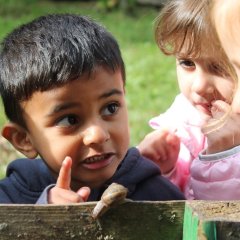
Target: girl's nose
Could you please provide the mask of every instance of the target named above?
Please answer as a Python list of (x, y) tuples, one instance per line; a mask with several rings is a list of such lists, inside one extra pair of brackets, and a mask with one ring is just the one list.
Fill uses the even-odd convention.
[(193, 83), (192, 86), (192, 90), (199, 94), (200, 95), (210, 94), (214, 92), (214, 88), (212, 83), (213, 81), (212, 76), (209, 74), (205, 73), (202, 71), (198, 71), (196, 74), (196, 78), (195, 78)]
[(101, 144), (109, 140), (110, 136), (108, 131), (101, 126), (97, 125), (94, 125), (90, 126), (84, 131), (83, 136), (83, 141), (84, 145), (88, 146), (92, 144)]

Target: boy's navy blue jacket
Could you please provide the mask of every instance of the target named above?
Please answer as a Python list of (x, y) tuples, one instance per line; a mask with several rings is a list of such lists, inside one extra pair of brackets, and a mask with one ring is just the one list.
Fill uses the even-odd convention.
[[(130, 148), (126, 156), (112, 178), (107, 181), (105, 185), (100, 189), (91, 189), (91, 194), (88, 201), (98, 201), (100, 198), (104, 190), (113, 182), (121, 184), (129, 190), (127, 198), (134, 200), (147, 200), (151, 201), (172, 200), (183, 200), (184, 198), (183, 194), (178, 190), (179, 189), (166, 179), (160, 175), (160, 169), (152, 162), (142, 157), (136, 148)], [(7, 174), (6, 178), (0, 181), (0, 203), (17, 203), (22, 204), (47, 203), (47, 192), (46, 190), (48, 186), (56, 183), (56, 179), (54, 179), (45, 163), (40, 159), (31, 160), (29, 159), (19, 159), (10, 163), (7, 169)]]

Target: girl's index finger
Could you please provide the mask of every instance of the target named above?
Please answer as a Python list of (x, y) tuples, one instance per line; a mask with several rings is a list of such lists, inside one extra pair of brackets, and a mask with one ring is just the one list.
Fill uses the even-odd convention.
[(70, 189), (71, 179), (71, 171), (72, 161), (71, 157), (66, 157), (62, 163), (61, 169), (60, 169), (58, 178), (56, 183), (56, 187), (57, 187), (69, 190)]

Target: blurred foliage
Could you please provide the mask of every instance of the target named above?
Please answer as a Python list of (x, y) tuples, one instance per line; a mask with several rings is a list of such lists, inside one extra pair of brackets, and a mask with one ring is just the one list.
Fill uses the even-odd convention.
[(135, 5), (136, 7), (137, 0), (97, 0), (98, 4), (101, 9), (110, 10), (114, 10), (112, 9), (118, 8), (126, 13), (128, 13), (132, 14), (134, 10)]
[(10, 16), (15, 16), (16, 18), (29, 13), (31, 9), (31, 7), (39, 0), (18, 0), (20, 1), (12, 0), (7, 0), (9, 1), (4, 0), (0, 0), (0, 16), (3, 16), (1, 17), (12, 15)]

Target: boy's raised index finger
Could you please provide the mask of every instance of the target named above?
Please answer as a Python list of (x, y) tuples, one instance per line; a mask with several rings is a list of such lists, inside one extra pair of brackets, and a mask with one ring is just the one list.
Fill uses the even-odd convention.
[(61, 169), (60, 169), (58, 178), (56, 183), (56, 187), (57, 187), (69, 190), (70, 189), (71, 179), (71, 173), (72, 159), (70, 157), (66, 157), (62, 163)]

